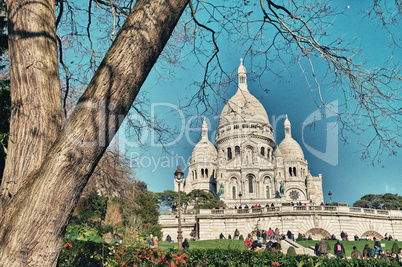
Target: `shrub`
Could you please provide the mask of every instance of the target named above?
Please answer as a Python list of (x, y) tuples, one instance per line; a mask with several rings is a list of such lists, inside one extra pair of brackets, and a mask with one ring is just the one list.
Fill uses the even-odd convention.
[(294, 247), (289, 247), (287, 251), (287, 256), (296, 256), (297, 255)]
[[(173, 266), (199, 267), (214, 266), (303, 266), (359, 267), (368, 266), (380, 266), (382, 267), (399, 265), (396, 261), (381, 260), (372, 258), (363, 260), (355, 259), (321, 258), (304, 255), (295, 255), (295, 251), (293, 247), (289, 247), (287, 256), (282, 253), (273, 253), (265, 251), (255, 252), (249, 250), (227, 249), (194, 249), (186, 250), (185, 253), (172, 249), (166, 252), (164, 250), (134, 247), (112, 246), (104, 245), (86, 241), (70, 240), (65, 240), (58, 262), (58, 266), (93, 267), (101, 266), (110, 267), (132, 266), (145, 267), (158, 266), (162, 267)], [(102, 247), (105, 248), (102, 254)]]
[(239, 240), (244, 240), (244, 239), (243, 235), (240, 235), (239, 238)]
[(102, 266), (102, 260), (103, 255), (108, 255), (109, 251), (107, 248), (108, 244), (97, 243), (89, 241), (71, 240), (65, 239), (62, 249), (59, 255), (58, 262), (57, 266)]
[(395, 242), (394, 241), (392, 248), (392, 253), (395, 253), (397, 255), (399, 252), (399, 248), (397, 243)]
[(299, 233), (296, 241), (303, 241), (304, 240), (303, 237), (301, 233)]
[(330, 252), (332, 248), (331, 247), (328, 241), (325, 241), (325, 244), (326, 242), (328, 252)]

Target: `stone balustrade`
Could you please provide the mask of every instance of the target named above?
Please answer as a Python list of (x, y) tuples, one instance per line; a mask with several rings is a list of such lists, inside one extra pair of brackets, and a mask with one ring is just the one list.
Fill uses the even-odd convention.
[(345, 206), (312, 206), (308, 205), (306, 206), (286, 206), (268, 207), (240, 209), (214, 209), (216, 210), (203, 209), (199, 211), (199, 215), (217, 215), (254, 214), (259, 213), (282, 212), (301, 212), (312, 211), (342, 213), (346, 213), (369, 214), (383, 216), (402, 217), (402, 211), (398, 210), (384, 210), (361, 208)]
[[(252, 232), (257, 227), (262, 229), (275, 228), (277, 227), (285, 232), (290, 229), (294, 234), (300, 233), (307, 234), (311, 234), (318, 239), (322, 236), (327, 236), (334, 233), (338, 238), (341, 231), (347, 232), (351, 238), (356, 234), (360, 237), (373, 236), (375, 235), (380, 237), (387, 233), (391, 235), (396, 239), (402, 239), (402, 210), (384, 210), (350, 207), (345, 205), (335, 206), (315, 206), (311, 205), (301, 206), (280, 205), (272, 207), (268, 207), (241, 209), (200, 209), (197, 217), (199, 224), (199, 236), (201, 240), (219, 238), (219, 233), (223, 233), (227, 237), (230, 233), (233, 237), (233, 232), (236, 228), (244, 235)], [(159, 221), (163, 229), (164, 239), (168, 233), (174, 239), (177, 235), (178, 217), (171, 214), (169, 215), (161, 215)], [(188, 238), (195, 228), (196, 218), (196, 214), (183, 213), (182, 216), (182, 223), (183, 235)]]

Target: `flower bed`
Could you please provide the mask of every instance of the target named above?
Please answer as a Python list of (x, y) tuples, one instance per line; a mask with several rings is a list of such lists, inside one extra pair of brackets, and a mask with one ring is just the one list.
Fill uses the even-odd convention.
[(316, 266), (319, 262), (321, 266), (343, 267), (384, 266), (401, 266), (396, 261), (380, 260), (374, 259), (356, 260), (358, 259), (349, 260), (333, 258), (323, 258), (311, 257), (303, 255), (293, 256), (286, 256), (281, 253), (256, 252), (234, 249), (203, 249), (185, 250), (180, 253), (176, 250), (172, 250), (166, 251), (158, 249), (112, 246), (105, 244), (100, 244), (92, 242), (75, 240), (66, 240), (59, 257), (58, 266), (103, 266), (109, 267), (122, 266), (192, 266), (196, 267), (211, 266)]

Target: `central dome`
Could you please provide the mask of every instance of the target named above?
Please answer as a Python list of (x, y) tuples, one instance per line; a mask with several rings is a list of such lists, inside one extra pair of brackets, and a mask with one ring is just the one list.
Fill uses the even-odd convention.
[(260, 126), (265, 126), (269, 124), (268, 116), (266, 110), (256, 97), (255, 97), (248, 91), (247, 86), (247, 77), (246, 70), (242, 62), (241, 63), (238, 69), (238, 89), (235, 95), (230, 99), (228, 101), (221, 112), (219, 124), (218, 128), (224, 127), (225, 125), (242, 122), (252, 122), (257, 123), (262, 125)]
[(226, 104), (221, 112), (219, 124), (219, 128), (224, 126), (228, 124), (243, 122), (254, 122), (262, 124), (264, 126), (269, 124), (268, 116), (266, 111), (262, 104), (258, 101), (259, 100), (247, 91), (239, 89), (236, 93)]

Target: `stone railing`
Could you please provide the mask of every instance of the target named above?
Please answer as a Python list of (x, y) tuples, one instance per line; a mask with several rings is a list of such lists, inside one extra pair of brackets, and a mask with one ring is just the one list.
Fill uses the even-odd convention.
[(224, 211), (226, 210), (220, 209), (218, 210), (211, 210), (211, 214), (224, 214)]
[(200, 215), (224, 215), (247, 214), (268, 214), (271, 212), (295, 212), (296, 214), (306, 212), (326, 212), (333, 213), (331, 212), (342, 213), (357, 213), (369, 215), (388, 216), (402, 217), (402, 211), (394, 210), (382, 210), (361, 208), (344, 206), (317, 206), (308, 205), (304, 206), (282, 206), (268, 207), (240, 209), (224, 209), (210, 210), (206, 209), (200, 210)]

